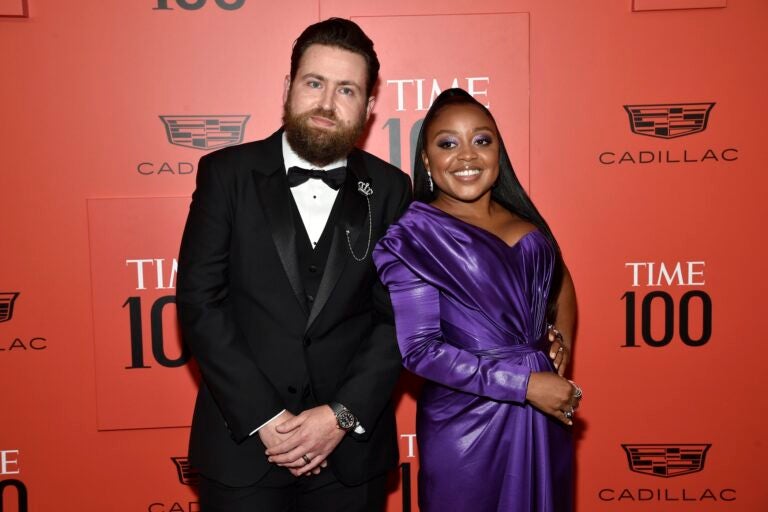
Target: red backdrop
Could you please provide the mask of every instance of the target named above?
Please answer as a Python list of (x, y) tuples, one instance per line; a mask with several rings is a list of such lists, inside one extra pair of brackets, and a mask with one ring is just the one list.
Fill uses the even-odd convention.
[[(768, 183), (761, 170), (768, 155), (761, 124), (768, 111), (766, 67), (768, 4), (761, 0), (546, 0), (432, 1), (293, 0), (289, 5), (259, 0), (160, 0), (89, 2), (0, 0), (0, 45), (2, 49), (0, 187), (4, 218), (0, 262), (0, 510), (93, 510), (183, 512), (199, 511), (185, 454), (197, 375), (178, 339), (174, 305), (175, 259), (199, 157), (216, 147), (264, 137), (279, 126), (283, 78), (288, 71), (291, 43), (306, 25), (333, 15), (354, 19), (373, 37), (383, 65), (375, 113), (365, 148), (410, 172), (412, 139), (434, 94), (454, 84), (469, 90), (495, 113), (518, 174), (555, 231), (577, 286), (580, 312), (572, 376), (586, 392), (576, 425), (578, 511), (763, 511), (768, 505), (761, 462), (768, 454), (764, 438), (762, 291), (766, 287), (763, 190)], [(388, 511), (416, 510), (415, 380), (404, 378), (397, 395), (402, 467), (389, 498)]]

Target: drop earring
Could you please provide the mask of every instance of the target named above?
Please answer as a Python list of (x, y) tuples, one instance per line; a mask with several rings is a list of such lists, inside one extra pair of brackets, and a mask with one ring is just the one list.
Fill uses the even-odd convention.
[(428, 180), (429, 188), (430, 192), (434, 192), (434, 188), (433, 181), (431, 176), (431, 172), (428, 170), (427, 172), (428, 176)]

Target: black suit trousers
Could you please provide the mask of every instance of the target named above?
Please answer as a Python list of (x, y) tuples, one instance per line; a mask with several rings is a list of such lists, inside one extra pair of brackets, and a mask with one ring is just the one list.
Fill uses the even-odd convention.
[(276, 468), (255, 485), (244, 487), (229, 487), (212, 480), (203, 477), (199, 486), (201, 512), (377, 512), (383, 510), (386, 498), (386, 474), (356, 486), (347, 486), (335, 479), (332, 472), (327, 469), (315, 476), (293, 478), (293, 483), (285, 486), (283, 477), (280, 473), (287, 470)]

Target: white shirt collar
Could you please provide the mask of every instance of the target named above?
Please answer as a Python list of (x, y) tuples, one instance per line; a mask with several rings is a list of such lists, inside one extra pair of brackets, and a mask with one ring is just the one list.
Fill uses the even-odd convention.
[(346, 166), (347, 162), (347, 158), (345, 157), (336, 161), (332, 162), (325, 166), (319, 167), (301, 158), (293, 149), (288, 142), (285, 132), (282, 133), (282, 153), (286, 171), (295, 165), (306, 169), (312, 169), (327, 170), (342, 166)]

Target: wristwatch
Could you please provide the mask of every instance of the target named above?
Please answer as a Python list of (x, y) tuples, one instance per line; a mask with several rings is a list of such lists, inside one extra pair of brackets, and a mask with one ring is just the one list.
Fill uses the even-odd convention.
[(347, 432), (355, 428), (359, 423), (356, 417), (343, 405), (337, 402), (331, 402), (329, 405), (336, 417), (338, 428)]

